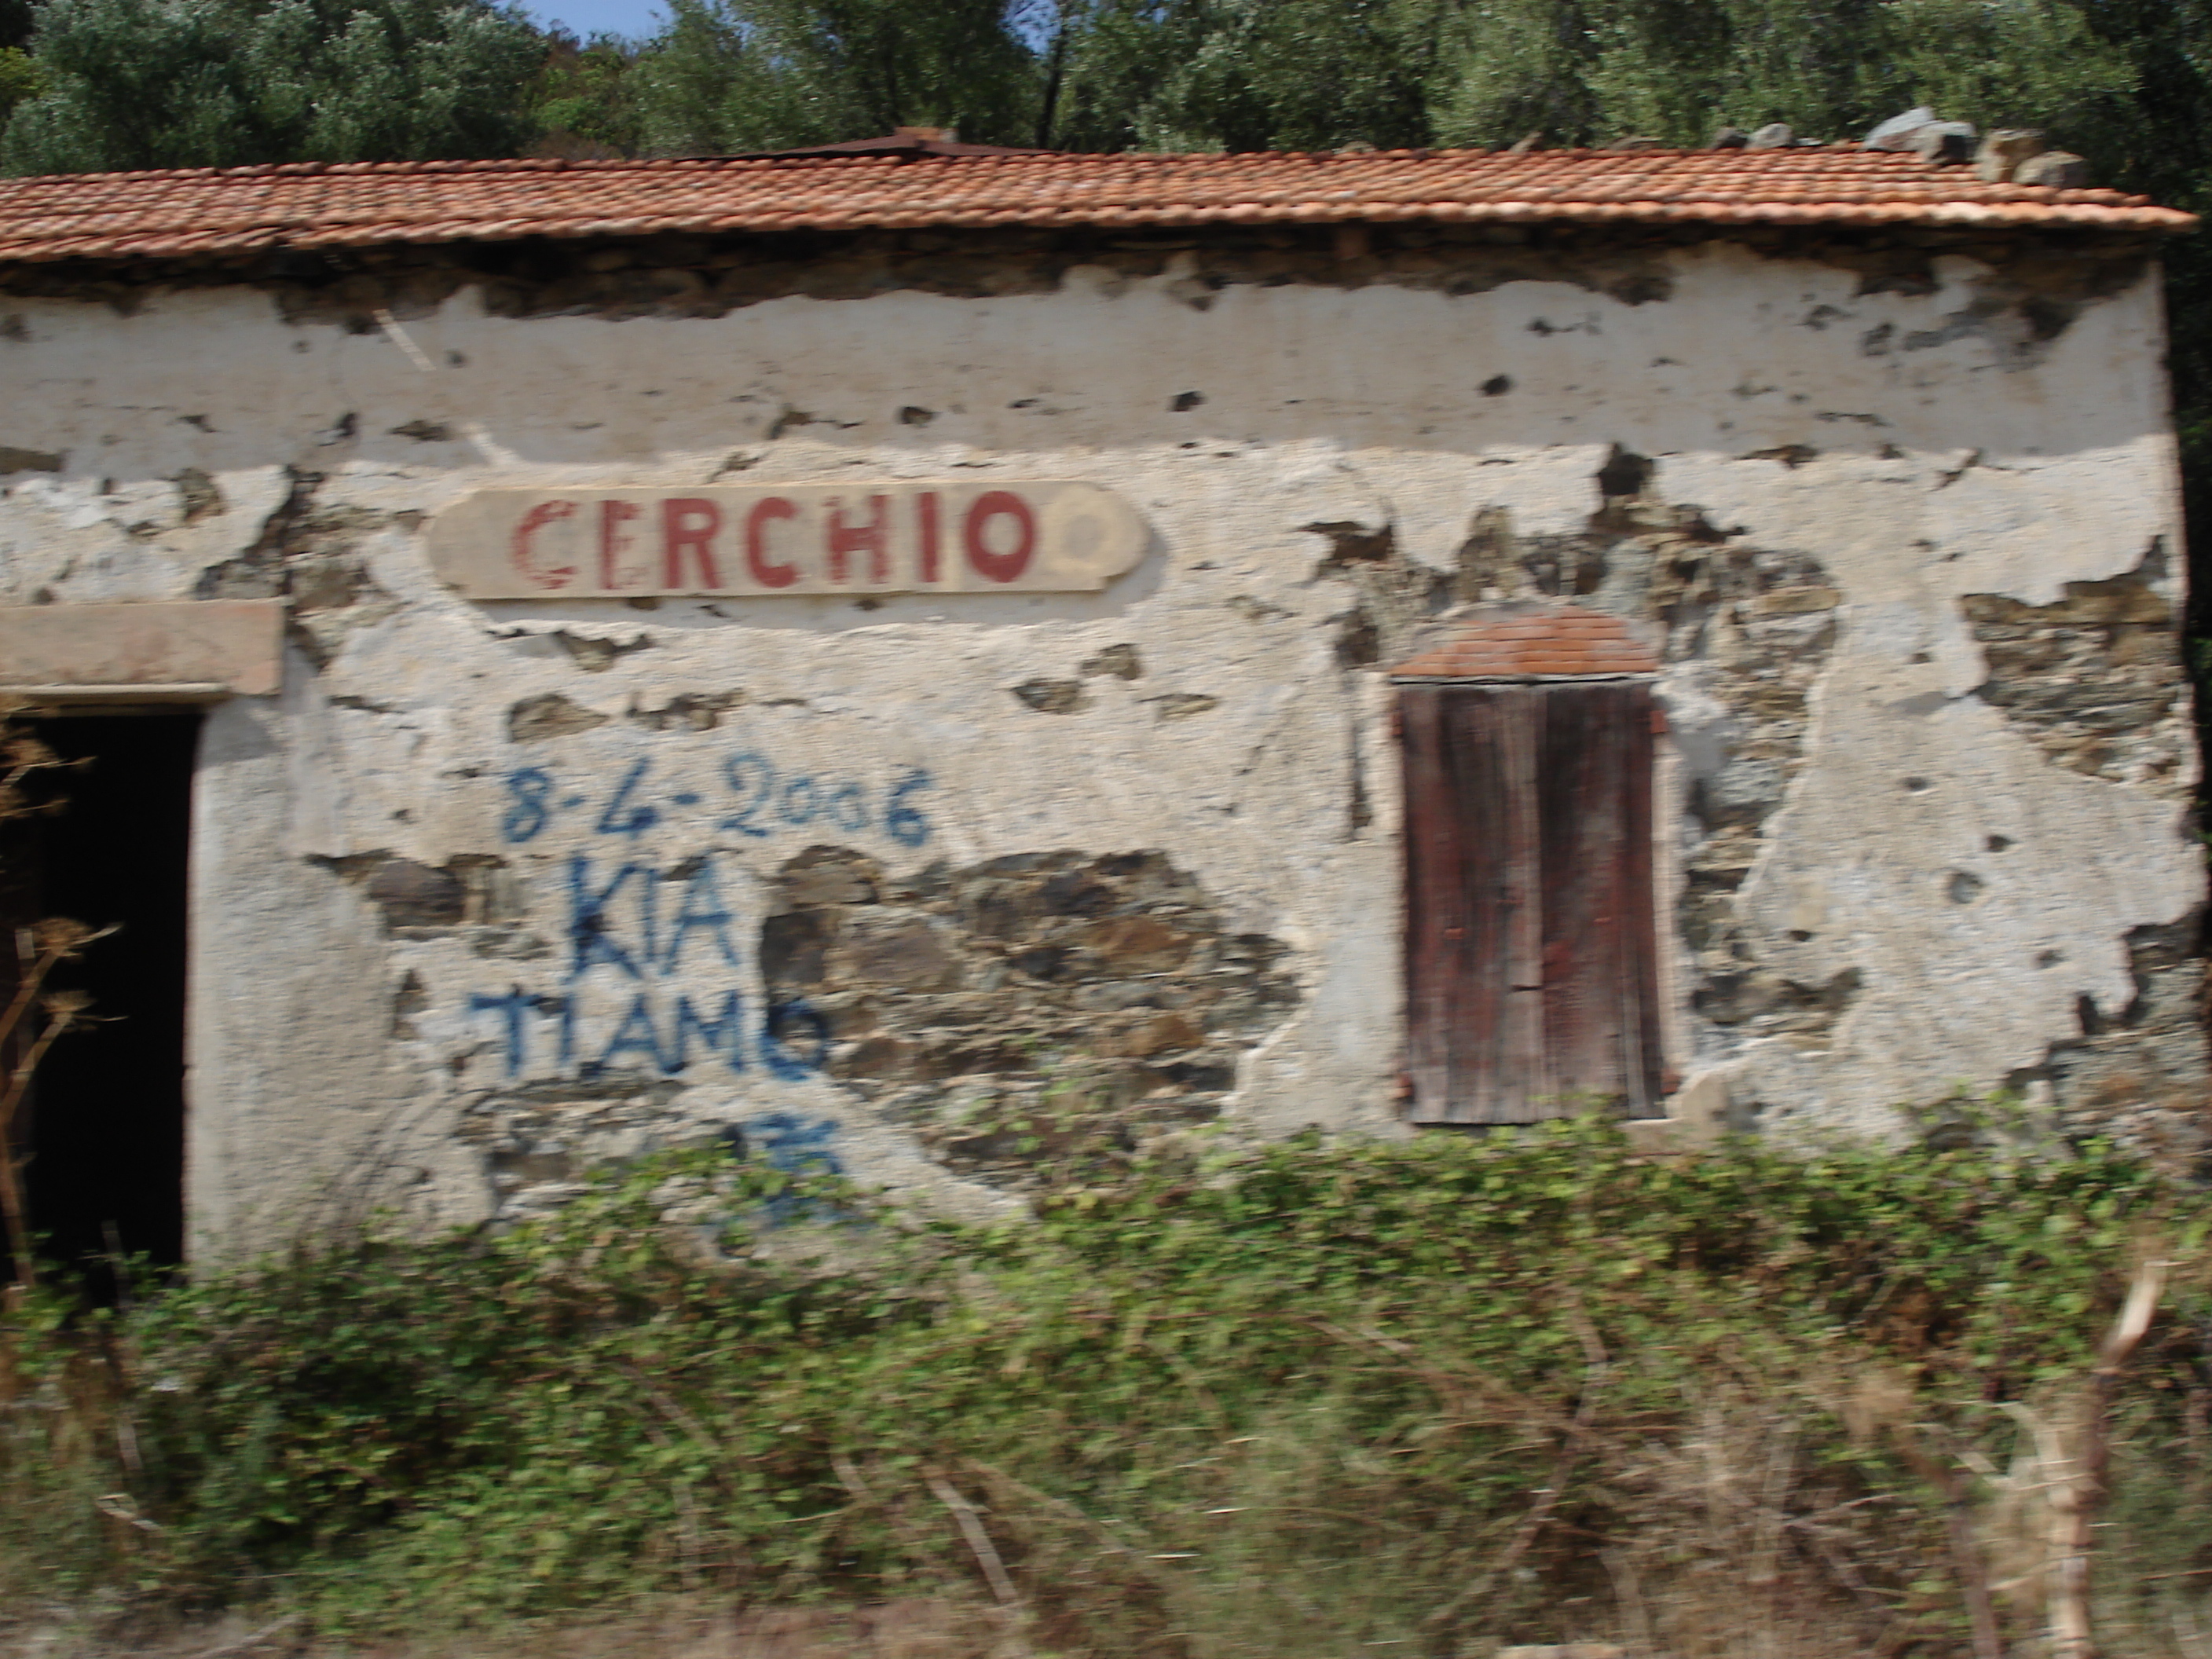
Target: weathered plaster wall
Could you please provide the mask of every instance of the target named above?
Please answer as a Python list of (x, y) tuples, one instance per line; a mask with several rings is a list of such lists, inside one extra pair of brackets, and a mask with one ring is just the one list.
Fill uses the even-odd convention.
[[(398, 334), (232, 286), (142, 295), (127, 313), (66, 297), (5, 300), (0, 603), (287, 594), (295, 647), (285, 696), (226, 704), (205, 738), (195, 903), (191, 1192), (198, 1224), (236, 1237), (326, 1176), (395, 1176), (448, 1218), (532, 1206), (601, 1157), (710, 1134), (988, 1210), (1011, 1167), (1112, 1150), (1216, 1114), (1267, 1133), (1312, 1122), (1393, 1133), (1399, 1033), (1397, 791), (1383, 668), (1442, 609), (1537, 591), (1657, 623), (1678, 763), (1680, 1070), (1726, 1079), (1739, 1114), (1877, 1132), (1954, 1085), (2043, 1085), (2065, 1109), (2162, 1110), (2203, 1094), (2190, 926), (2203, 883), (2183, 820), (2192, 766), (2172, 635), (2180, 559), (2152, 274), (2057, 300), (1963, 256), (1936, 259), (1923, 280), (1714, 245), (1638, 255), (1636, 282), (1570, 270), (1480, 286), (1209, 276), (1204, 248), (1151, 257), (1156, 275), (1083, 264), (1016, 293), (760, 299), (715, 316), (490, 315), (474, 287), (416, 306)], [(437, 584), (420, 553), (425, 516), (480, 486), (690, 484), (991, 476), (1089, 479), (1124, 494), (1152, 527), (1150, 554), (1103, 595), (471, 604)], [(2151, 1022), (2155, 1057), (2112, 1042)]]

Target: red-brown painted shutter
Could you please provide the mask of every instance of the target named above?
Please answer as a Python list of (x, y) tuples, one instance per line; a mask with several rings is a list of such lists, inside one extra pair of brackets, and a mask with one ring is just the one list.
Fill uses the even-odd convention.
[(1651, 809), (1654, 709), (1648, 682), (1554, 683), (1534, 687), (1544, 703), (1543, 740), (1535, 782), (1540, 799), (1544, 878), (1544, 1033), (1550, 1085), (1562, 1103), (1547, 1116), (1603, 1102), (1634, 1117), (1662, 1116)]
[(1651, 895), (1651, 696), (1646, 682), (1406, 684), (1400, 689), (1406, 796), (1407, 967), (1412, 1117), (1417, 1122), (1487, 1124), (1534, 1121), (1606, 1103), (1638, 1116), (1660, 1114), (1656, 928)]
[(1536, 799), (1531, 787), (1538, 743), (1537, 706), (1521, 687), (1419, 686), (1401, 690), (1407, 794), (1407, 965), (1409, 1060), (1418, 1121), (1497, 1122), (1522, 1121), (1531, 1073), (1542, 1066), (1540, 866)]

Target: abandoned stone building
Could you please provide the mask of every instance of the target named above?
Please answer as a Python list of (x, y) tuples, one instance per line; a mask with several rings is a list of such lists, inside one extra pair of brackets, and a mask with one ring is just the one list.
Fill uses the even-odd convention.
[(2046, 1117), (2183, 1144), (2201, 1105), (2194, 736), (2178, 628), (2183, 577), (2157, 248), (2191, 219), (2112, 191), (2013, 183), (1855, 144), (1756, 150), (1081, 156), (986, 151), (914, 133), (850, 150), (714, 160), (321, 166), (20, 180), (0, 184), (0, 682), (73, 771), (65, 813), (9, 830), (9, 913), (125, 924), (69, 969), (116, 1019), (55, 1045), (38, 1085), (33, 1194), (64, 1248), (116, 1218), (147, 1248), (244, 1247), (349, 1192), (396, 1193), (447, 1221), (529, 1212), (607, 1160), (711, 1139), (981, 1213), (1013, 1203), (1034, 1165), (1218, 1122), (1231, 1133), (1401, 1133), (1607, 1109), (1659, 1145), (1712, 1129), (1888, 1134), (1953, 1092), (2011, 1089)]

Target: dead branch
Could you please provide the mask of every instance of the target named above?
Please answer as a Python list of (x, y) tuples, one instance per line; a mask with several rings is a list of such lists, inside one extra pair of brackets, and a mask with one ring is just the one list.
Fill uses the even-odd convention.
[(2094, 1515), (2107, 1498), (2110, 1449), (2107, 1426), (2111, 1404), (2123, 1368), (2149, 1328), (2164, 1287), (2168, 1262), (2147, 1259), (2139, 1264), (2124, 1304), (2101, 1347), (2081, 1413), (2078, 1456), (2069, 1474), (2052, 1474), (2045, 1488), (2051, 1514), (2054, 1553), (2048, 1603), (2054, 1659), (2089, 1659), (2094, 1651), (2089, 1593)]
[(250, 1650), (301, 1620), (305, 1614), (294, 1613), (283, 1616), (234, 1642), (202, 1650), (191, 1659), (226, 1659), (229, 1656)]
[(1528, 1402), (1510, 1394), (1478, 1372), (1463, 1374), (1447, 1370), (1414, 1346), (1373, 1329), (1351, 1329), (1323, 1318), (1307, 1316), (1297, 1322), (1351, 1347), (1371, 1346), (1404, 1362), (1404, 1370), (1427, 1383), (1457, 1420), (1452, 1426), (1492, 1426), (1501, 1422), (1517, 1421), (1527, 1415)]
[(3, 1214), (16, 1279), (15, 1295), (26, 1295), (36, 1289), (36, 1268), (21, 1180), (25, 1160), (17, 1157), (14, 1131), (15, 1115), (37, 1066), (55, 1039), (82, 1020), (89, 1000), (80, 992), (54, 994), (43, 1000), (49, 1018), (22, 1063), (16, 1067), (5, 1094), (0, 1096), (0, 1212)]
[(843, 1455), (832, 1453), (830, 1459), (832, 1468), (850, 1495), (861, 1504), (873, 1505), (881, 1503), (855, 1465)]
[(17, 988), (16, 994), (4, 1012), (0, 1012), (0, 1048), (3, 1048), (33, 1003), (48, 973), (61, 962), (76, 958), (90, 945), (118, 931), (114, 925), (96, 931), (69, 918), (50, 918), (34, 924), (32, 932), (35, 957)]
[[(52, 969), (115, 928), (95, 931), (71, 919), (52, 918), (34, 923), (29, 933), (29, 964), (22, 967), (14, 996), (0, 1018), (0, 1054), (9, 1052), (20, 1028), (35, 1006), (44, 1006), (47, 1021), (0, 1095), (0, 1218), (3, 1220), (16, 1281), (8, 1294), (10, 1303), (36, 1290), (37, 1277), (21, 1177), (26, 1161), (18, 1152), (14, 1125), (33, 1073), (54, 1039), (82, 1021), (88, 1000), (80, 993), (45, 994), (42, 988)], [(23, 786), (37, 774), (78, 769), (87, 763), (64, 761), (33, 732), (14, 722), (24, 706), (11, 699), (0, 702), (0, 821), (52, 815), (64, 809), (65, 799), (35, 800)]]
[(716, 1461), (725, 1457), (725, 1448), (694, 1416), (654, 1383), (642, 1370), (632, 1362), (623, 1361), (623, 1366), (655, 1407), (666, 1419)]
[(1897, 1611), (1872, 1588), (1848, 1558), (1817, 1529), (1792, 1529), (1802, 1533), (1805, 1547), (1866, 1611), (1893, 1623)]
[(1513, 1569), (1546, 1524), (1563, 1494), (1567, 1478), (1589, 1434), (1610, 1360), (1595, 1328), (1578, 1311), (1573, 1325), (1585, 1351), (1586, 1370), (1577, 1411), (1569, 1425), (1548, 1485), (1540, 1492), (1507, 1548), (1480, 1577), (1424, 1618), (1425, 1628), (1444, 1625), (1470, 1602), (1480, 1601)]
[(1025, 1658), (1030, 1651), (1020, 1631), (1021, 1608), (1018, 1594), (995, 1547), (971, 1504), (945, 1479), (933, 1474), (926, 1478), (932, 1492), (952, 1515), (958, 1528), (982, 1571), (1010, 1626), (1012, 1644)]
[(1976, 1659), (2002, 1659), (2002, 1644), (1986, 1571), (1972, 1525), (1971, 1492), (1951, 1462), (1930, 1455), (1921, 1443), (1913, 1425), (1899, 1424), (1895, 1431), (1907, 1463), (1941, 1493), (1944, 1502), (1949, 1551), (1961, 1593), (1969, 1612)]
[[(65, 799), (36, 801), (27, 796), (22, 787), (32, 776), (43, 772), (78, 770), (88, 764), (88, 760), (64, 761), (43, 740), (27, 729), (9, 724), (0, 726), (0, 820), (50, 816), (66, 809)], [(0, 721), (10, 721), (23, 710), (20, 704), (0, 708)]]
[(1011, 1608), (1018, 1605), (1019, 1596), (994, 1547), (968, 1501), (943, 1478), (933, 1474), (927, 1479), (931, 1490), (952, 1515), (1001, 1606)]
[(1615, 1548), (1601, 1551), (1601, 1559), (1613, 1583), (1616, 1601), (1636, 1652), (1647, 1656), (1657, 1652), (1656, 1642), (1637, 1573), (1626, 1549)]
[(1018, 1496), (1058, 1513), (1103, 1541), (1110, 1552), (1127, 1557), (1133, 1568), (1164, 1588), (1173, 1581), (1150, 1566), (1142, 1552), (1124, 1541), (1109, 1528), (1079, 1506), (1020, 1480), (993, 1464), (970, 1458), (968, 1465), (995, 1486), (1002, 1486)]
[(2094, 1659), (2095, 1650), (2089, 1589), (2095, 1515), (2107, 1499), (2110, 1449), (2107, 1426), (2111, 1401), (2124, 1364), (2149, 1328), (2163, 1290), (2168, 1262), (2146, 1259), (2138, 1266), (2124, 1306), (2100, 1346), (2087, 1388), (2077, 1407), (2075, 1455), (2069, 1455), (2061, 1424), (2020, 1402), (2002, 1402), (1999, 1407), (2021, 1425), (2033, 1439), (2047, 1520), (2047, 1562), (2044, 1570), (2046, 1623), (2052, 1659)]

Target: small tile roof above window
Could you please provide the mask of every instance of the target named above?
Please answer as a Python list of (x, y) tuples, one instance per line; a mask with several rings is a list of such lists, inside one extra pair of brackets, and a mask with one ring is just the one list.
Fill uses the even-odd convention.
[(1390, 669), (1390, 678), (1401, 681), (1606, 676), (1652, 673), (1659, 668), (1656, 655), (1622, 619), (1571, 605), (1525, 602), (1483, 606), (1430, 635), (1416, 655)]
[(15, 179), (0, 181), (0, 262), (235, 255), (267, 250), (685, 233), (1093, 226), (1111, 228), (1414, 221), (1516, 224), (1929, 227), (2172, 232), (2193, 228), (2194, 217), (2116, 191), (1980, 184), (1970, 168), (1933, 166), (1914, 155), (1838, 145), (1771, 150), (1488, 152), (1474, 150), (1190, 155), (903, 151), (690, 160), (313, 164)]

